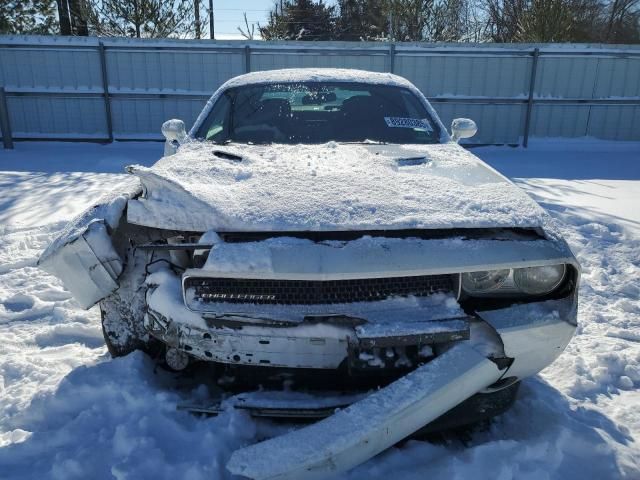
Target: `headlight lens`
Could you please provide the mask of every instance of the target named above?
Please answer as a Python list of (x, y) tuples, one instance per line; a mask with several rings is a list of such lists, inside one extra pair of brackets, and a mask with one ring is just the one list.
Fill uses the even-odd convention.
[(462, 274), (462, 286), (465, 291), (471, 293), (482, 293), (494, 290), (500, 288), (509, 276), (510, 270), (508, 269), (503, 269), (501, 270), (496, 270), (472, 272)]
[(565, 272), (565, 264), (553, 265), (536, 267), (520, 268), (514, 270), (514, 283), (522, 292), (533, 295), (542, 295), (550, 292), (558, 286), (564, 278)]

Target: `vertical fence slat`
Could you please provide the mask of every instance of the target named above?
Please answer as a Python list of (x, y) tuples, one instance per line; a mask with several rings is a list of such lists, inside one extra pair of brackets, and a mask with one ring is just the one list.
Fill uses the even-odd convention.
[(103, 42), (99, 42), (99, 54), (100, 60), (104, 102), (105, 108), (105, 113), (108, 137), (109, 141), (113, 142), (114, 138), (111, 107), (109, 91), (108, 73), (106, 60), (105, 49)]
[(389, 71), (390, 73), (394, 73), (395, 67), (395, 51), (396, 47), (394, 43), (391, 43), (389, 47)]
[(525, 120), (523, 138), (523, 147), (528, 148), (528, 140), (530, 128), (534, 99), (535, 88), (537, 69), (539, 54), (539, 49), (535, 48), (533, 52), (531, 71), (528, 97)]
[(245, 72), (247, 73), (251, 72), (251, 53), (250, 46), (246, 45), (244, 50), (245, 58)]
[(14, 149), (11, 129), (9, 119), (8, 108), (5, 91), (4, 87), (0, 87), (0, 129), (2, 130), (3, 138), (3, 145), (5, 149)]

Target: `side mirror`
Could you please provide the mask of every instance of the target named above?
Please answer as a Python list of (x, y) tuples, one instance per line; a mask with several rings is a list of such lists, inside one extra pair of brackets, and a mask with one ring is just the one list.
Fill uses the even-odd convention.
[(457, 142), (461, 139), (473, 137), (477, 132), (477, 125), (473, 120), (465, 118), (457, 118), (452, 121), (451, 129), (452, 133), (451, 137), (453, 141)]
[(169, 156), (175, 154), (180, 144), (184, 142), (187, 137), (184, 121), (177, 119), (166, 120), (162, 125), (161, 130), (166, 140), (165, 144), (164, 155)]

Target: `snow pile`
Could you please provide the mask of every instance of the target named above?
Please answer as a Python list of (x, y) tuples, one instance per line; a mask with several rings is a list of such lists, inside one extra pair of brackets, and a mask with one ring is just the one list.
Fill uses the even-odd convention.
[[(154, 372), (153, 362), (139, 352), (122, 359), (109, 361), (102, 348), (81, 349), (79, 345), (73, 351), (69, 345), (56, 356), (45, 354), (38, 363), (64, 364), (64, 353), (73, 353), (75, 361), (65, 369), (72, 371), (60, 381), (59, 373), (55, 372), (56, 389), (53, 393), (46, 387), (40, 392), (30, 392), (32, 399), (26, 411), (9, 403), (17, 392), (12, 386), (12, 377), (7, 378), (2, 403), (4, 417), (0, 444), (0, 462), (3, 478), (48, 478), (68, 480), (74, 478), (172, 478), (205, 479), (225, 477), (224, 463), (233, 451), (254, 437), (256, 428), (246, 415), (234, 410), (217, 418), (201, 419), (176, 410), (176, 404), (185, 399), (171, 389), (171, 378)], [(77, 361), (84, 352), (85, 357), (81, 363)]]
[[(217, 230), (236, 231), (282, 231), (366, 229), (497, 227), (538, 227), (543, 225), (543, 212), (530, 198), (504, 178), (479, 162), (469, 153), (455, 144), (396, 146), (336, 144), (312, 145), (220, 146), (201, 142), (183, 145), (177, 154), (164, 158), (151, 168), (137, 167), (133, 169), (147, 188), (147, 198), (129, 202), (128, 220), (138, 224), (193, 231)], [(423, 163), (405, 165), (399, 161), (408, 158), (425, 158)], [(242, 160), (228, 159), (231, 154)]]
[[(91, 204), (99, 192), (111, 190), (106, 180), (96, 174), (43, 176), (0, 172), (0, 351), (0, 477), (13, 479), (51, 478), (232, 479), (224, 467), (234, 450), (288, 429), (235, 412), (208, 420), (175, 411), (176, 403), (206, 396), (202, 390), (175, 390), (173, 377), (155, 371), (149, 359), (139, 354), (110, 361), (103, 345), (98, 309), (83, 312), (57, 280), (34, 267), (39, 254), (68, 221)], [(396, 446), (339, 479), (376, 479), (421, 480), (425, 478), (578, 479), (640, 478), (640, 334), (640, 215), (634, 206), (640, 203), (639, 144), (624, 147), (604, 142), (594, 145), (538, 149), (532, 140), (529, 150), (506, 148), (480, 149), (473, 151), (513, 177), (534, 176), (518, 182), (564, 223), (562, 229), (583, 268), (578, 331), (565, 353), (539, 376), (524, 381), (514, 408), (497, 419), (487, 431), (476, 432), (465, 442), (453, 437), (440, 444), (412, 441)], [(65, 171), (86, 170), (86, 158), (104, 157), (97, 170), (108, 163), (111, 155), (121, 162), (122, 146), (20, 143), (13, 152), (0, 150), (0, 170), (19, 170), (23, 164), (64, 165)], [(127, 149), (146, 150), (149, 157), (162, 150), (160, 144), (126, 144)]]

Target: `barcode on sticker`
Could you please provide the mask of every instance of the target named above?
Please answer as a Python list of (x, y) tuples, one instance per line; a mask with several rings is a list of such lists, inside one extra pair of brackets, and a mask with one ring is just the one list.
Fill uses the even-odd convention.
[(432, 128), (426, 119), (422, 119), (399, 117), (384, 117), (386, 123), (388, 127), (397, 128), (414, 128), (423, 129), (431, 132)]

